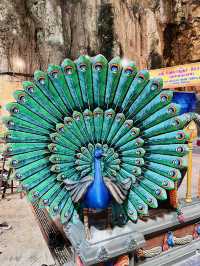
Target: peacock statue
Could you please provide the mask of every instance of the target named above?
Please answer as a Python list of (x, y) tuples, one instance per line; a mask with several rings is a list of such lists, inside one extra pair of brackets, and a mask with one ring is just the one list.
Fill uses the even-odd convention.
[(126, 221), (130, 220), (136, 222), (139, 217), (148, 215), (148, 208), (157, 208), (159, 201), (166, 200), (170, 193), (176, 190), (177, 183), (183, 178), (182, 173), (187, 166), (185, 156), (188, 151), (186, 143), (190, 135), (183, 129), (191, 120), (196, 119), (196, 113), (187, 113), (181, 114), (181, 105), (172, 102), (174, 92), (162, 89), (162, 79), (151, 79), (147, 70), (138, 71), (134, 61), (125, 61), (118, 57), (113, 58), (109, 63), (103, 55), (92, 57), (82, 55), (76, 60), (65, 59), (60, 66), (50, 64), (46, 73), (39, 70), (34, 73), (34, 82), (27, 81), (23, 82), (23, 90), (17, 90), (14, 95), (16, 101), (7, 105), (10, 116), (4, 118), (4, 122), (8, 129), (5, 138), (7, 143), (6, 154), (11, 157), (11, 165), (15, 170), (15, 177), (21, 182), (23, 189), (27, 191), (28, 198), (32, 203), (38, 200), (40, 208), (46, 208), (52, 218), (59, 216), (62, 223), (77, 223), (82, 217), (84, 210), (111, 210), (113, 214), (119, 212), (124, 216)]

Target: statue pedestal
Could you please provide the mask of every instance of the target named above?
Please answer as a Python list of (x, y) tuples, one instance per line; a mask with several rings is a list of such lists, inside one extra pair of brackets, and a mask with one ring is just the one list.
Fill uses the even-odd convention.
[[(134, 251), (140, 248), (149, 249), (156, 246), (162, 246), (164, 235), (169, 231), (173, 231), (175, 236), (179, 237), (183, 237), (188, 234), (192, 234), (195, 224), (196, 223), (200, 222), (200, 207), (199, 200), (195, 201), (191, 204), (182, 203), (182, 210), (184, 215), (185, 221), (184, 223), (179, 223), (176, 212), (172, 210), (161, 210), (148, 218), (147, 221), (139, 220), (136, 224), (129, 222), (124, 226), (122, 227), (115, 226), (112, 230), (107, 229), (101, 230), (93, 226), (90, 229), (92, 238), (90, 240), (86, 240), (84, 226), (81, 222), (76, 225), (70, 224), (64, 226), (64, 230), (66, 237), (70, 240), (75, 252), (81, 259), (84, 265), (93, 265), (119, 256), (123, 254), (133, 254)], [(200, 242), (198, 239), (182, 246), (176, 246), (150, 259), (146, 259), (137, 263), (136, 265), (166, 265), (164, 264), (159, 264), (166, 262), (166, 258), (170, 266), (172, 262), (178, 261), (186, 254), (190, 256), (194, 255), (194, 251), (200, 246)], [(132, 260), (131, 265), (134, 265), (134, 260)], [(151, 262), (153, 264), (147, 264)]]
[[(53, 256), (56, 261), (64, 261), (61, 265), (69, 266), (76, 265), (76, 256), (80, 257), (84, 265), (94, 265), (126, 254), (130, 254), (130, 258), (129, 265), (147, 266), (162, 265), (172, 265), (187, 258), (196, 259), (195, 254), (199, 255), (198, 251), (200, 248), (200, 235), (198, 235), (191, 241), (183, 245), (177, 245), (151, 258), (141, 259), (139, 257), (137, 263), (134, 259), (133, 255), (137, 249), (149, 250), (155, 247), (162, 247), (165, 236), (167, 232), (172, 231), (175, 237), (180, 238), (185, 237), (188, 235), (193, 235), (195, 227), (200, 223), (200, 208), (199, 199), (193, 199), (192, 203), (188, 204), (183, 200), (181, 201), (182, 211), (184, 215), (184, 223), (179, 223), (176, 212), (172, 210), (166, 209), (152, 210), (147, 221), (138, 220), (137, 224), (129, 222), (123, 227), (115, 226), (112, 230), (106, 229), (102, 229), (92, 226), (90, 228), (92, 239), (86, 241), (84, 226), (82, 221), (75, 225), (70, 224), (62, 226), (57, 220), (57, 222), (50, 219), (47, 212), (43, 209), (39, 209), (37, 205), (32, 208), (39, 223), (41, 230)], [(53, 243), (50, 244), (51, 236), (48, 234), (54, 232)]]
[(100, 230), (92, 226), (90, 229), (92, 238), (90, 240), (86, 240), (84, 226), (81, 222), (76, 225), (72, 225), (74, 224), (64, 226), (64, 230), (67, 236), (75, 250), (76, 254), (80, 256), (81, 259), (85, 265), (91, 265), (117, 257), (123, 254), (132, 253), (134, 250), (143, 246), (145, 242), (144, 238), (142, 233), (135, 231), (135, 224), (128, 222), (125, 226), (121, 227), (116, 226), (111, 230), (108, 229), (104, 230)]

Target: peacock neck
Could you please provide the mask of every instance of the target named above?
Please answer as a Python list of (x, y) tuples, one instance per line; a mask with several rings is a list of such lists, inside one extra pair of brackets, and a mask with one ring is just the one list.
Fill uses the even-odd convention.
[(85, 203), (88, 208), (103, 209), (107, 208), (110, 202), (111, 198), (110, 192), (109, 192), (103, 179), (101, 165), (101, 161), (102, 155), (97, 152), (95, 153), (94, 154), (94, 159), (93, 163), (94, 167), (94, 179), (92, 183), (89, 187), (86, 193), (85, 198)]
[(94, 158), (94, 182), (96, 183), (103, 182), (101, 167), (101, 159), (99, 158)]

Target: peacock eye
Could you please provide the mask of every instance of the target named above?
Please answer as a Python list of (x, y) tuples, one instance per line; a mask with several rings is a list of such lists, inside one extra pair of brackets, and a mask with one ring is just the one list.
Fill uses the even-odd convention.
[(173, 107), (169, 107), (168, 109), (168, 113), (175, 113), (176, 109)]
[[(68, 126), (72, 125), (72, 121), (70, 120), (68, 120), (64, 123)], [(61, 131), (63, 132), (64, 130), (63, 126)]]
[(137, 134), (138, 133), (134, 130), (131, 130), (131, 135), (133, 135), (133, 136)]
[(179, 159), (176, 159), (172, 161), (173, 164), (178, 166), (178, 165), (182, 164), (181, 163)]
[(54, 78), (58, 78), (58, 72), (60, 71), (56, 70), (52, 70), (54, 71), (50, 72), (50, 75)]
[[(58, 131), (62, 133), (63, 131), (64, 133), (64, 127), (62, 125), (59, 129), (58, 127)], [(70, 124), (72, 123), (68, 121), (66, 124), (68, 124), (66, 125)]]
[(153, 201), (152, 197), (151, 199), (150, 197), (148, 200), (149, 203), (152, 203)]
[(78, 115), (74, 118), (78, 121), (80, 120), (80, 116)]
[(54, 208), (53, 206), (53, 211), (56, 212), (60, 209), (58, 208), (60, 207), (56, 206)]
[(65, 68), (65, 72), (67, 75), (71, 75), (73, 71), (73, 68), (70, 66), (66, 66)]
[(12, 152), (13, 149), (10, 147), (8, 147), (7, 150), (7, 152)]
[(94, 67), (97, 72), (98, 70), (98, 72), (102, 70), (103, 67), (101, 63), (96, 63)]
[(31, 86), (27, 88), (27, 90), (31, 95), (34, 91), (33, 86)]
[(51, 149), (52, 152), (56, 152), (57, 151), (56, 146), (53, 146)]
[(170, 171), (170, 176), (172, 177), (176, 176), (176, 172), (173, 170)]
[(119, 68), (119, 66), (115, 64), (113, 64), (113, 66), (112, 64), (110, 68), (113, 73), (114, 73), (118, 72)]
[(131, 67), (127, 67), (124, 71), (124, 73), (128, 76), (132, 75), (133, 73), (133, 69)]
[(84, 72), (88, 69), (87, 68), (86, 64), (80, 64), (79, 67), (82, 72)]
[(59, 171), (60, 169), (60, 168), (57, 164), (55, 167), (55, 171)]
[(180, 132), (178, 133), (176, 138), (179, 140), (183, 140), (185, 136), (183, 132)]
[(163, 181), (163, 186), (168, 186), (168, 181)]
[(136, 159), (136, 164), (139, 165), (141, 164), (141, 161), (138, 159)]
[(138, 139), (136, 142), (136, 146), (140, 146), (140, 141)]
[(49, 200), (48, 199), (44, 199), (43, 202), (46, 206), (49, 202)]
[(8, 140), (11, 136), (9, 133), (6, 133), (4, 137), (4, 138)]
[(13, 166), (15, 166), (19, 163), (18, 162), (17, 160), (13, 160), (12, 163)]
[(182, 153), (184, 150), (182, 146), (180, 146), (175, 150), (178, 152)]
[(58, 141), (58, 136), (54, 136), (53, 139), (54, 141)]
[(126, 128), (131, 128), (132, 125), (130, 124), (132, 123), (126, 122), (125, 125)]
[(143, 210), (143, 206), (141, 205), (139, 205), (138, 208), (139, 210)]
[(26, 102), (24, 101), (26, 100), (24, 95), (22, 95), (18, 97), (18, 100), (22, 103)]
[(19, 109), (15, 107), (12, 109), (13, 114), (14, 113), (19, 113)]
[(160, 189), (156, 189), (155, 192), (155, 193), (158, 197), (161, 193), (161, 190)]
[(167, 97), (168, 96), (165, 95), (161, 96), (161, 100), (162, 102), (166, 102), (167, 101)]
[(20, 173), (16, 173), (15, 177), (17, 178), (15, 179), (21, 179), (22, 175)]
[(138, 76), (138, 82), (140, 83), (144, 82), (144, 76), (141, 72)]
[(15, 125), (14, 122), (10, 120), (10, 121), (7, 122), (7, 124), (10, 128), (11, 127)]
[(113, 117), (113, 114), (111, 113), (105, 113), (106, 117), (111, 118)]
[(40, 77), (38, 80), (38, 82), (42, 85), (46, 84), (45, 83), (45, 78), (44, 77)]
[(151, 91), (153, 91), (157, 89), (158, 88), (157, 84), (152, 84), (151, 89)]
[(174, 126), (179, 126), (180, 124), (180, 120), (176, 118), (176, 120), (175, 118), (173, 122)]
[(132, 172), (133, 174), (137, 174), (137, 169), (133, 169)]
[[(141, 155), (141, 151), (139, 150), (137, 150), (136, 153), (137, 155)], [(137, 145), (138, 147), (138, 144)]]
[(35, 191), (33, 191), (33, 197), (37, 198), (38, 196), (39, 198), (39, 192)]

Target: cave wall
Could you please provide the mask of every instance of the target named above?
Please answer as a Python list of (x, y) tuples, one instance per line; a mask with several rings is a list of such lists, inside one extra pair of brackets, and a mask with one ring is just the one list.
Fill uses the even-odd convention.
[(200, 0), (81, 0), (0, 0), (0, 72), (7, 73), (13, 72), (25, 74), (32, 74), (34, 70), (39, 68), (45, 70), (49, 63), (59, 64), (66, 56), (74, 59), (81, 54), (88, 54), (92, 56), (98, 53), (102, 53), (109, 59), (117, 55), (129, 58), (135, 60), (137, 64), (140, 68), (156, 68), (192, 62), (200, 61)]

